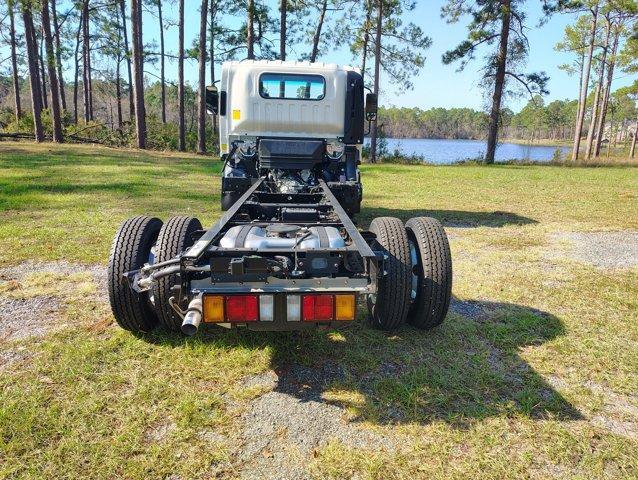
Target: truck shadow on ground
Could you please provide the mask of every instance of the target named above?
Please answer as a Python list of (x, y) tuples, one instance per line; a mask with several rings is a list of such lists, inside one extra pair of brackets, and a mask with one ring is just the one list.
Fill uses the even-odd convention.
[(500, 211), (486, 212), (478, 212), (454, 210), (420, 209), (409, 209), (403, 210), (397, 209), (375, 208), (367, 208), (355, 217), (355, 223), (362, 227), (367, 227), (372, 219), (376, 217), (387, 216), (399, 217), (404, 222), (411, 218), (420, 216), (433, 217), (439, 220), (445, 227), (462, 228), (473, 228), (482, 227), (499, 228), (507, 226), (520, 226), (540, 223), (537, 220), (509, 212)]
[[(522, 348), (538, 346), (564, 334), (564, 328), (560, 319), (548, 313), (524, 306), (504, 303), (455, 300), (445, 323), (432, 331), (423, 332), (407, 326), (393, 333), (385, 333), (368, 327), (363, 318), (344, 329), (309, 333), (262, 333), (238, 330), (234, 331), (204, 330), (198, 341), (216, 343), (228, 348), (268, 349), (272, 352), (271, 367), (275, 374), (274, 391), (288, 395), (301, 402), (319, 402), (338, 406), (347, 410), (352, 420), (379, 424), (426, 423), (444, 421), (459, 428), (466, 428), (475, 421), (492, 416), (525, 416), (536, 419), (578, 420), (582, 415), (529, 365), (520, 354)], [(168, 336), (148, 340), (178, 348), (186, 342), (182, 337)], [(248, 379), (248, 385), (259, 386), (259, 378)]]

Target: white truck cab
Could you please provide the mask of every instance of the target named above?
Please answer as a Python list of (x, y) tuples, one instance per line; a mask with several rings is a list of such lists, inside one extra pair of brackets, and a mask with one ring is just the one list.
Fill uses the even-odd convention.
[(320, 178), (325, 181), (350, 214), (359, 212), (362, 191), (358, 167), (364, 138), (364, 123), (376, 119), (376, 95), (368, 94), (365, 105), (363, 78), (357, 68), (323, 63), (272, 61), (235, 61), (223, 63), (220, 87), (208, 87), (206, 100), (209, 112), (218, 114), (220, 150), (224, 163), (222, 178), (222, 209), (226, 210), (258, 179), (266, 176), (285, 192), (298, 191), (316, 184)]
[(235, 61), (223, 63), (219, 88), (220, 94), (219, 128), (221, 153), (228, 153), (231, 143), (236, 140), (250, 141), (263, 137), (321, 139), (330, 144), (340, 143), (361, 145), (363, 138), (363, 82), (358, 69), (349, 66), (321, 63), (273, 61)]

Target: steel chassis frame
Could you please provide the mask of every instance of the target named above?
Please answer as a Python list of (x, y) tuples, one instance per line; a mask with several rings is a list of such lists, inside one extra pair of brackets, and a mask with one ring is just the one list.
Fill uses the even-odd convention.
[[(321, 178), (313, 193), (274, 193), (264, 188), (267, 181), (265, 176), (256, 179), (252, 185), (214, 225), (203, 233), (192, 246), (180, 256), (162, 263), (145, 266), (140, 270), (126, 274), (132, 287), (138, 291), (149, 289), (152, 281), (170, 274), (179, 273), (180, 282), (179, 297), (174, 306), (199, 295), (208, 293), (227, 294), (256, 293), (275, 293), (275, 322), (247, 322), (245, 326), (254, 330), (297, 330), (316, 327), (320, 324), (286, 321), (286, 294), (299, 294), (310, 292), (354, 293), (358, 295), (376, 294), (379, 272), (383, 272), (384, 254), (376, 248), (375, 237), (368, 233), (361, 234), (326, 183)], [(347, 246), (336, 248), (322, 247), (304, 251), (288, 248), (262, 250), (247, 248), (222, 248), (215, 245), (230, 227), (240, 225), (268, 226), (277, 223), (293, 223), (302, 227), (331, 226), (344, 229), (351, 242)], [(277, 255), (290, 256), (309, 252), (313, 255), (340, 256), (340, 273), (328, 276), (314, 276), (310, 278), (282, 278), (273, 275), (258, 279), (236, 278), (231, 274), (224, 280), (213, 280), (212, 263), (214, 259), (233, 258), (243, 262), (246, 257), (256, 257), (273, 258)], [(283, 207), (313, 209), (326, 213), (333, 213), (331, 221), (286, 222), (270, 219), (262, 220), (250, 217), (249, 212)], [(344, 273), (346, 256), (359, 254), (362, 262), (358, 272)], [(331, 326), (349, 322), (332, 321), (327, 324)], [(231, 324), (217, 324), (227, 327)]]

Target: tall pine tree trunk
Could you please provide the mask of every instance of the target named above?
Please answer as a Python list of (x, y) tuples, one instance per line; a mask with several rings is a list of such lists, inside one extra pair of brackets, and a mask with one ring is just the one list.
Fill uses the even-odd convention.
[(486, 153), (485, 162), (489, 164), (494, 163), (495, 156), (498, 139), (498, 133), (500, 117), (502, 97), (504, 87), (506, 70), (508, 47), (508, 41), (510, 28), (511, 10), (510, 0), (503, 0), (501, 3), (502, 23), (499, 41), (499, 49), (497, 57), (497, 64), (495, 76), (494, 93), (493, 91)]
[(124, 42), (124, 47), (126, 54), (125, 56), (127, 68), (128, 84), (129, 112), (129, 120), (133, 122), (134, 114), (133, 82), (131, 64), (131, 52), (129, 48), (129, 44), (126, 21), (125, 0), (119, 0), (120, 12), (122, 19), (122, 31)]
[[(383, 10), (383, 0), (377, 0), (377, 15), (376, 22), (375, 45), (375, 59), (374, 80), (373, 91), (378, 98), (379, 92), (381, 50)], [(378, 130), (377, 121), (371, 123), (370, 146), (370, 163), (376, 163), (377, 159), (377, 142)]]
[(255, 7), (254, 0), (248, 0), (247, 13), (247, 59), (251, 60), (255, 58), (254, 51), (255, 32), (254, 31), (254, 21)]
[(29, 11), (31, 20), (31, 28), (28, 33), (25, 26), (25, 38), (28, 34), (31, 39), (33, 47), (34, 48), (33, 53), (35, 68), (35, 73), (37, 80), (37, 84), (39, 87), (37, 94), (39, 98), (40, 109), (46, 108), (46, 96), (44, 99), (42, 93), (42, 83), (43, 81), (41, 77), (40, 62), (41, 58), (38, 52), (39, 48), (39, 44), (37, 39), (35, 26), (33, 20), (33, 14), (31, 10), (32, 6), (28, 6)]
[[(583, 84), (583, 79), (585, 67), (585, 51), (584, 47), (581, 51), (580, 65), (579, 80), (579, 91), (578, 98), (580, 99), (582, 94)], [(580, 115), (581, 104), (578, 102), (574, 124), (575, 125)], [(583, 48), (587, 37), (583, 35), (582, 40)]]
[(178, 48), (178, 138), (178, 147), (179, 151), (185, 151), (185, 117), (184, 94), (184, 0), (179, 0), (179, 16), (178, 27), (179, 31)]
[(575, 162), (578, 160), (582, 132), (586, 107), (587, 93), (591, 68), (591, 64), (596, 41), (596, 32), (599, 6), (597, 2), (592, 11), (592, 19), (591, 23), (587, 56), (580, 95), (579, 99), (578, 116), (575, 127), (574, 134), (572, 154), (572, 161)]
[(77, 124), (78, 122), (78, 93), (79, 71), (79, 51), (80, 39), (81, 27), (83, 23), (82, 16), (81, 11), (79, 20), (78, 27), (76, 34), (76, 42), (74, 54), (74, 71), (73, 94), (73, 107), (74, 123)]
[(116, 87), (117, 114), (118, 130), (121, 130), (123, 125), (122, 104), (121, 83), (122, 41), (122, 36), (119, 5), (115, 5), (114, 11), (116, 19), (117, 31), (117, 45), (116, 68), (116, 73), (115, 77)]
[(89, 107), (89, 117), (91, 121), (94, 120), (94, 113), (92, 73), (91, 47), (90, 24), (90, 12), (88, 8), (88, 0), (87, 1), (87, 10), (85, 18), (86, 32), (87, 48), (86, 52), (87, 56), (86, 60), (87, 64), (88, 89)]
[(638, 120), (637, 118), (635, 125), (631, 144), (630, 153), (630, 158), (634, 158), (635, 152), (636, 143), (638, 134)]
[[(217, 0), (210, 0), (210, 39), (209, 50), (210, 72), (211, 85), (215, 85), (215, 27), (218, 7)], [(218, 123), (217, 114), (212, 115), (213, 131), (215, 135), (218, 133), (218, 129), (217, 125)]]
[(286, 52), (287, 30), (287, 0), (280, 0), (280, 56), (279, 54), (280, 60), (285, 61), (286, 59)]
[(206, 133), (205, 129), (206, 125), (206, 104), (205, 100), (206, 96), (206, 38), (207, 14), (208, 0), (202, 0), (201, 5), (201, 9), (199, 39), (199, 50), (198, 55), (199, 67), (198, 90), (198, 144), (197, 153), (202, 154), (206, 152), (206, 148), (205, 137)]
[(596, 130), (597, 119), (598, 115), (598, 111), (600, 104), (600, 96), (602, 88), (602, 81), (604, 66), (604, 62), (600, 69), (600, 79), (596, 86), (594, 101), (592, 106), (592, 110), (590, 123), (588, 131), (585, 154), (585, 160), (589, 160), (592, 155), (592, 150), (594, 137), (594, 133)]
[(56, 0), (51, 0), (51, 11), (53, 26), (53, 35), (55, 39), (55, 53), (57, 73), (61, 105), (62, 110), (66, 111), (67, 109), (65, 87), (61, 57), (61, 51), (60, 30), (57, 18), (57, 11)]
[(157, 0), (158, 14), (159, 25), (160, 33), (160, 75), (161, 93), (162, 123), (166, 124), (166, 98), (165, 75), (165, 54), (164, 31), (163, 27), (162, 6), (162, 0)]
[(91, 119), (90, 98), (89, 94), (90, 90), (89, 69), (89, 35), (88, 25), (89, 5), (89, 0), (84, 0), (82, 15), (82, 22), (83, 62), (83, 88), (84, 120), (87, 124)]
[(37, 46), (35, 42), (35, 35), (30, 2), (22, 0), (22, 12), (25, 34), (26, 47), (32, 102), (32, 111), (34, 123), (34, 133), (36, 142), (42, 142), (44, 139), (44, 134), (41, 117), (42, 104), (41, 103), (41, 86), (39, 82), (38, 66), (37, 61)]
[(369, 32), (372, 10), (372, 5), (371, 1), (365, 1), (366, 14), (365, 21), (363, 27), (364, 31), (363, 32), (362, 60), (361, 73), (365, 84), (366, 66), (367, 59), (368, 53), (369, 37)]
[[(44, 49), (44, 36), (41, 31), (41, 35), (39, 45), (39, 63), (41, 79), (41, 95), (43, 108), (48, 109), (49, 107), (48, 102), (47, 81), (46, 77), (46, 73)], [(37, 36), (36, 41), (37, 43)]]
[(18, 73), (16, 47), (16, 36), (15, 29), (14, 8), (14, 4), (13, 0), (9, 0), (7, 4), (10, 24), (10, 38), (12, 73), (12, 79), (14, 95), (14, 109), (16, 121), (18, 121), (22, 115), (22, 111), (20, 93), (20, 85)]
[(118, 130), (121, 130), (123, 125), (123, 119), (121, 101), (122, 101), (121, 96), (122, 98), (121, 91), (121, 71), (120, 73), (121, 58), (118, 56), (116, 64), (116, 88), (117, 116), (117, 120)]
[(47, 69), (48, 71), (51, 96), (51, 110), (53, 133), (53, 141), (59, 143), (63, 142), (61, 120), (61, 114), (59, 92), (59, 88), (56, 69), (56, 60), (54, 51), (50, 20), (48, 0), (41, 0), (41, 16), (43, 35), (43, 40), (45, 44)]
[(610, 58), (608, 62), (606, 83), (602, 103), (599, 114), (594, 154), (595, 158), (599, 156), (604, 134), (605, 119), (609, 103), (615, 65), (615, 60), (619, 42), (621, 28), (617, 28), (614, 34), (614, 39)]
[(76, 37), (76, 43), (74, 55), (74, 76), (73, 97), (74, 123), (77, 124), (78, 122), (78, 93), (79, 71), (79, 51), (81, 31), (83, 23), (82, 12), (81, 10)]
[(598, 78), (593, 103), (590, 123), (588, 131), (585, 155), (585, 159), (588, 160), (592, 157), (592, 150), (594, 139), (594, 133), (597, 131), (596, 128), (598, 117), (598, 112), (601, 101), (601, 95), (607, 58), (607, 54), (609, 46), (609, 39), (611, 31), (611, 25), (608, 20), (607, 25), (606, 34), (603, 46)]
[(142, 44), (142, 36), (143, 32), (142, 28), (141, 5), (142, 0), (131, 0), (131, 10), (132, 40), (131, 38), (133, 59), (132, 63), (133, 71), (133, 87), (137, 141), (137, 146), (142, 149), (146, 148), (146, 130), (145, 113), (142, 54), (141, 50)]
[(318, 21), (313, 38), (313, 44), (311, 53), (310, 58), (310, 62), (312, 63), (316, 62), (316, 57), (317, 59), (321, 33), (323, 26), (327, 9), (328, 2), (327, 0), (323, 0)]

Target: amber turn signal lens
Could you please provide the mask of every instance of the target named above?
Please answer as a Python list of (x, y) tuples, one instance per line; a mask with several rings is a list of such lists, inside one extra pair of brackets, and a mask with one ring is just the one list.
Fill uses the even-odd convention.
[(354, 320), (356, 307), (355, 296), (354, 294), (341, 294), (339, 295), (335, 295), (335, 320)]
[(203, 318), (204, 322), (213, 323), (224, 322), (224, 297), (216, 295), (204, 295), (203, 300)]

